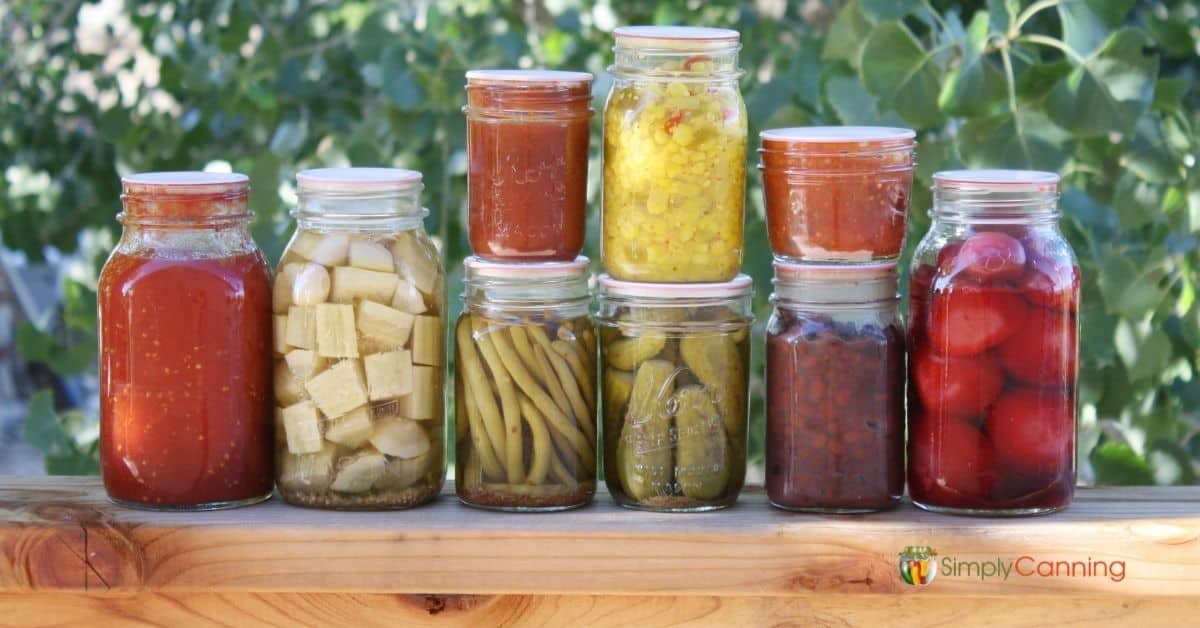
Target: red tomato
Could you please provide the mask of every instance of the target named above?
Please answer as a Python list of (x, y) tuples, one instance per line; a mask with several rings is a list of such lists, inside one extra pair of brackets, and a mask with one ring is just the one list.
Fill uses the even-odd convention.
[(909, 292), (909, 330), (912, 338), (924, 338), (924, 330), (928, 328), (927, 314), (931, 283), (936, 272), (933, 266), (923, 265), (914, 269), (910, 277)]
[(1020, 331), (999, 346), (997, 353), (1004, 370), (1013, 378), (1028, 385), (1064, 388), (1074, 381), (1076, 373), (1077, 347), (1076, 340), (1076, 322), (1069, 312), (1030, 306), (1028, 315)]
[(980, 431), (967, 423), (955, 420), (940, 420), (918, 411), (914, 417), (909, 444), (909, 480), (914, 499), (949, 506), (965, 506), (988, 497), (997, 481), (992, 446)]
[(981, 415), (1000, 394), (1004, 380), (1000, 368), (988, 357), (965, 357), (961, 358), (941, 357), (922, 347), (917, 347), (913, 354), (913, 382), (922, 405), (933, 416), (945, 419), (957, 419), (964, 420)]
[(1031, 304), (1072, 312), (1077, 312), (1079, 296), (1080, 272), (1078, 266), (1067, 266), (1035, 257), (1031, 262), (1025, 276), (1020, 284), (1021, 293)]
[(1019, 330), (1026, 317), (1028, 308), (1025, 301), (1008, 289), (953, 281), (948, 287), (934, 292), (932, 303), (929, 335), (935, 351), (942, 355), (962, 357), (979, 354), (999, 344)]
[(664, 124), (664, 131), (668, 133), (673, 132), (673, 129), (681, 123), (684, 117), (684, 112), (680, 110), (673, 110)]
[(971, 236), (963, 242), (955, 257), (954, 270), (983, 280), (998, 279), (998, 280), (1019, 278), (1024, 274), (1026, 262), (1026, 252), (1020, 241), (1009, 235), (996, 231), (984, 231)]
[(1056, 475), (1072, 463), (1075, 421), (1073, 402), (1061, 392), (1045, 389), (1017, 388), (1008, 391), (993, 405), (986, 420), (986, 430), (993, 446), (998, 464), (1003, 468), (1032, 475)]

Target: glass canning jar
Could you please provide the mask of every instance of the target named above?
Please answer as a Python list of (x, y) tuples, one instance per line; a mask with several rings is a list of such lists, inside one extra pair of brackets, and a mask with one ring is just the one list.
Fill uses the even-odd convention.
[(904, 490), (904, 332), (898, 316), (897, 271), (895, 262), (855, 265), (776, 263), (775, 270), (774, 311), (767, 327), (766, 354), (766, 490), (772, 505), (789, 510), (845, 513), (866, 512), (890, 508), (898, 503)]
[(444, 384), (445, 279), (439, 253), (421, 225), (428, 212), (420, 206), (421, 176), (419, 172), (387, 168), (330, 168), (301, 171), (297, 176), (299, 204), (294, 214), (299, 224), (279, 264), (273, 289), (278, 491), (287, 502), (303, 506), (344, 509), (385, 509), (411, 507), (432, 500), (441, 488), (445, 470)]
[(466, 74), (468, 104), (463, 108), (467, 118), (469, 239), (474, 254), (484, 259), (509, 262), (572, 261), (584, 245), (589, 133), (591, 112), (590, 73), (535, 70), (472, 70)]
[(247, 208), (249, 181), (245, 175), (196, 172), (163, 172), (132, 175), (122, 178), (123, 235), (100, 273), (98, 292), (100, 375), (100, 452), (102, 477), (109, 497), (119, 504), (149, 509), (206, 510), (251, 504), (268, 499), (272, 491), (271, 346), (271, 299), (269, 269), (248, 228), (253, 215)]
[(716, 282), (732, 280), (738, 273), (742, 262), (747, 118), (737, 79), (743, 74), (738, 67), (739, 36), (736, 31), (710, 28), (632, 26), (615, 29), (615, 63), (609, 70), (614, 79), (604, 113), (602, 252), (604, 269), (615, 279), (650, 282)]
[(1075, 479), (1074, 452), (1077, 379), (1079, 272), (1072, 250), (1058, 229), (1058, 176), (1053, 173), (1011, 170), (945, 171), (934, 175), (932, 226), (916, 250), (910, 277), (909, 493), (921, 508), (964, 514), (1011, 515), (1046, 513), (1066, 507), (1072, 499)]
[(697, 284), (652, 284), (627, 282), (600, 276), (597, 321), (600, 331), (602, 421), (605, 480), (617, 504), (635, 509), (679, 512), (712, 510), (732, 506), (742, 488), (745, 476), (752, 282), (748, 276), (740, 275), (730, 282)]
[(456, 488), (460, 499), (468, 505), (504, 510), (529, 511), (563, 510), (589, 504), (595, 492), (596, 462), (596, 339), (589, 312), (588, 259), (580, 256), (573, 261), (526, 264), (503, 264), (472, 257), (465, 259), (464, 309), (455, 329), (457, 356), (456, 382), (457, 424)]

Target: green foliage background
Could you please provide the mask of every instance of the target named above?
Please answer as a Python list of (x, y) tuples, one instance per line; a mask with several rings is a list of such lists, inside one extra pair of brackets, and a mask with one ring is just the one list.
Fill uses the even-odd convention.
[[(1100, 483), (1193, 483), (1200, 468), (1200, 308), (1196, 296), (1200, 215), (1198, 49), (1200, 15), (1187, 0), (993, 0), (959, 3), (925, 0), (702, 2), (697, 0), (512, 2), (479, 0), (405, 2), (201, 0), (125, 3), (128, 18), (108, 25), (108, 39), (141, 51), (131, 56), (87, 45), (78, 3), (17, 0), (0, 8), (0, 169), (0, 232), (6, 245), (40, 257), (44, 244), (75, 251), (85, 231), (93, 268), (65, 286), (67, 335), (47, 336), (27, 325), (18, 331), (22, 354), (68, 374), (95, 369), (94, 274), (117, 233), (118, 175), (136, 171), (200, 168), (217, 161), (252, 176), (256, 236), (269, 257), (278, 255), (292, 226), (287, 214), (295, 171), (317, 165), (397, 165), (424, 172), (430, 231), (440, 240), (455, 281), (466, 249), (463, 72), (474, 67), (583, 68), (597, 74), (594, 108), (603, 107), (612, 26), (633, 23), (714, 25), (738, 29), (743, 34), (743, 85), (752, 132), (785, 125), (882, 123), (914, 127), (920, 132), (919, 166), (911, 218), (910, 250), (928, 226), (929, 178), (934, 171), (957, 167), (1029, 167), (1059, 171), (1064, 176), (1063, 226), (1082, 263), (1084, 282), (1079, 458), (1081, 481)], [(45, 451), (51, 473), (94, 470), (94, 418), (57, 410), (46, 392), (32, 402), (25, 438)], [(766, 319), (770, 275), (759, 183), (753, 174), (748, 189), (747, 270), (756, 280), (758, 315)], [(588, 253), (597, 260), (599, 166), (593, 158)], [(753, 408), (754, 458), (761, 457), (763, 408), (759, 378)], [(599, 119), (591, 148), (599, 149)]]

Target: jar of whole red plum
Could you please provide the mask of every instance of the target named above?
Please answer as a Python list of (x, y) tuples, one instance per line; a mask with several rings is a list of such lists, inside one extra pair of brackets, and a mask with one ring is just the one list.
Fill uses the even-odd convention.
[(533, 70), (474, 70), (466, 73), (468, 103), (466, 107), (469, 174), (469, 237), (472, 250), (482, 259), (506, 262), (573, 261), (584, 245), (590, 106), (591, 73)]
[(767, 328), (766, 490), (772, 504), (783, 509), (815, 512), (858, 513), (887, 509), (897, 504), (903, 492), (904, 384), (904, 334), (898, 317), (897, 271), (895, 262), (856, 265), (798, 264), (776, 261), (773, 300), (775, 308)]
[(122, 237), (101, 272), (98, 288), (99, 346), (100, 350), (101, 468), (106, 492), (118, 504), (150, 509), (201, 510), (247, 505), (269, 498), (273, 486), (271, 388), (271, 289), (268, 265), (248, 231), (252, 215), (247, 208), (248, 179), (245, 175), (195, 172), (163, 172), (132, 175), (122, 179), (124, 213), (118, 217), (125, 227)]
[(1058, 176), (1052, 173), (1010, 170), (946, 171), (934, 175), (933, 225), (916, 250), (910, 280), (909, 492), (915, 504), (925, 509), (963, 514), (1018, 515), (1047, 513), (1066, 507), (1072, 499), (1075, 479), (1074, 451), (1077, 378), (1079, 271), (1072, 250), (1058, 229)]
[(901, 128), (847, 126), (843, 127), (799, 127), (767, 130), (761, 133), (760, 164), (769, 237), (775, 257), (789, 261), (856, 262), (897, 259), (902, 249), (914, 166), (915, 131)]

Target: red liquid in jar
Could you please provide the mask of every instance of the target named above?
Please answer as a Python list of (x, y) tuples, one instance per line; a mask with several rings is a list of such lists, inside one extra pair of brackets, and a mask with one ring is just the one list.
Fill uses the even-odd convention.
[(114, 253), (102, 273), (99, 286), (101, 339), (101, 468), (106, 489), (113, 499), (155, 507), (180, 507), (246, 500), (267, 495), (273, 487), (271, 391), (271, 294), (266, 263), (259, 252), (224, 258), (192, 259), (156, 250), (149, 258)]

